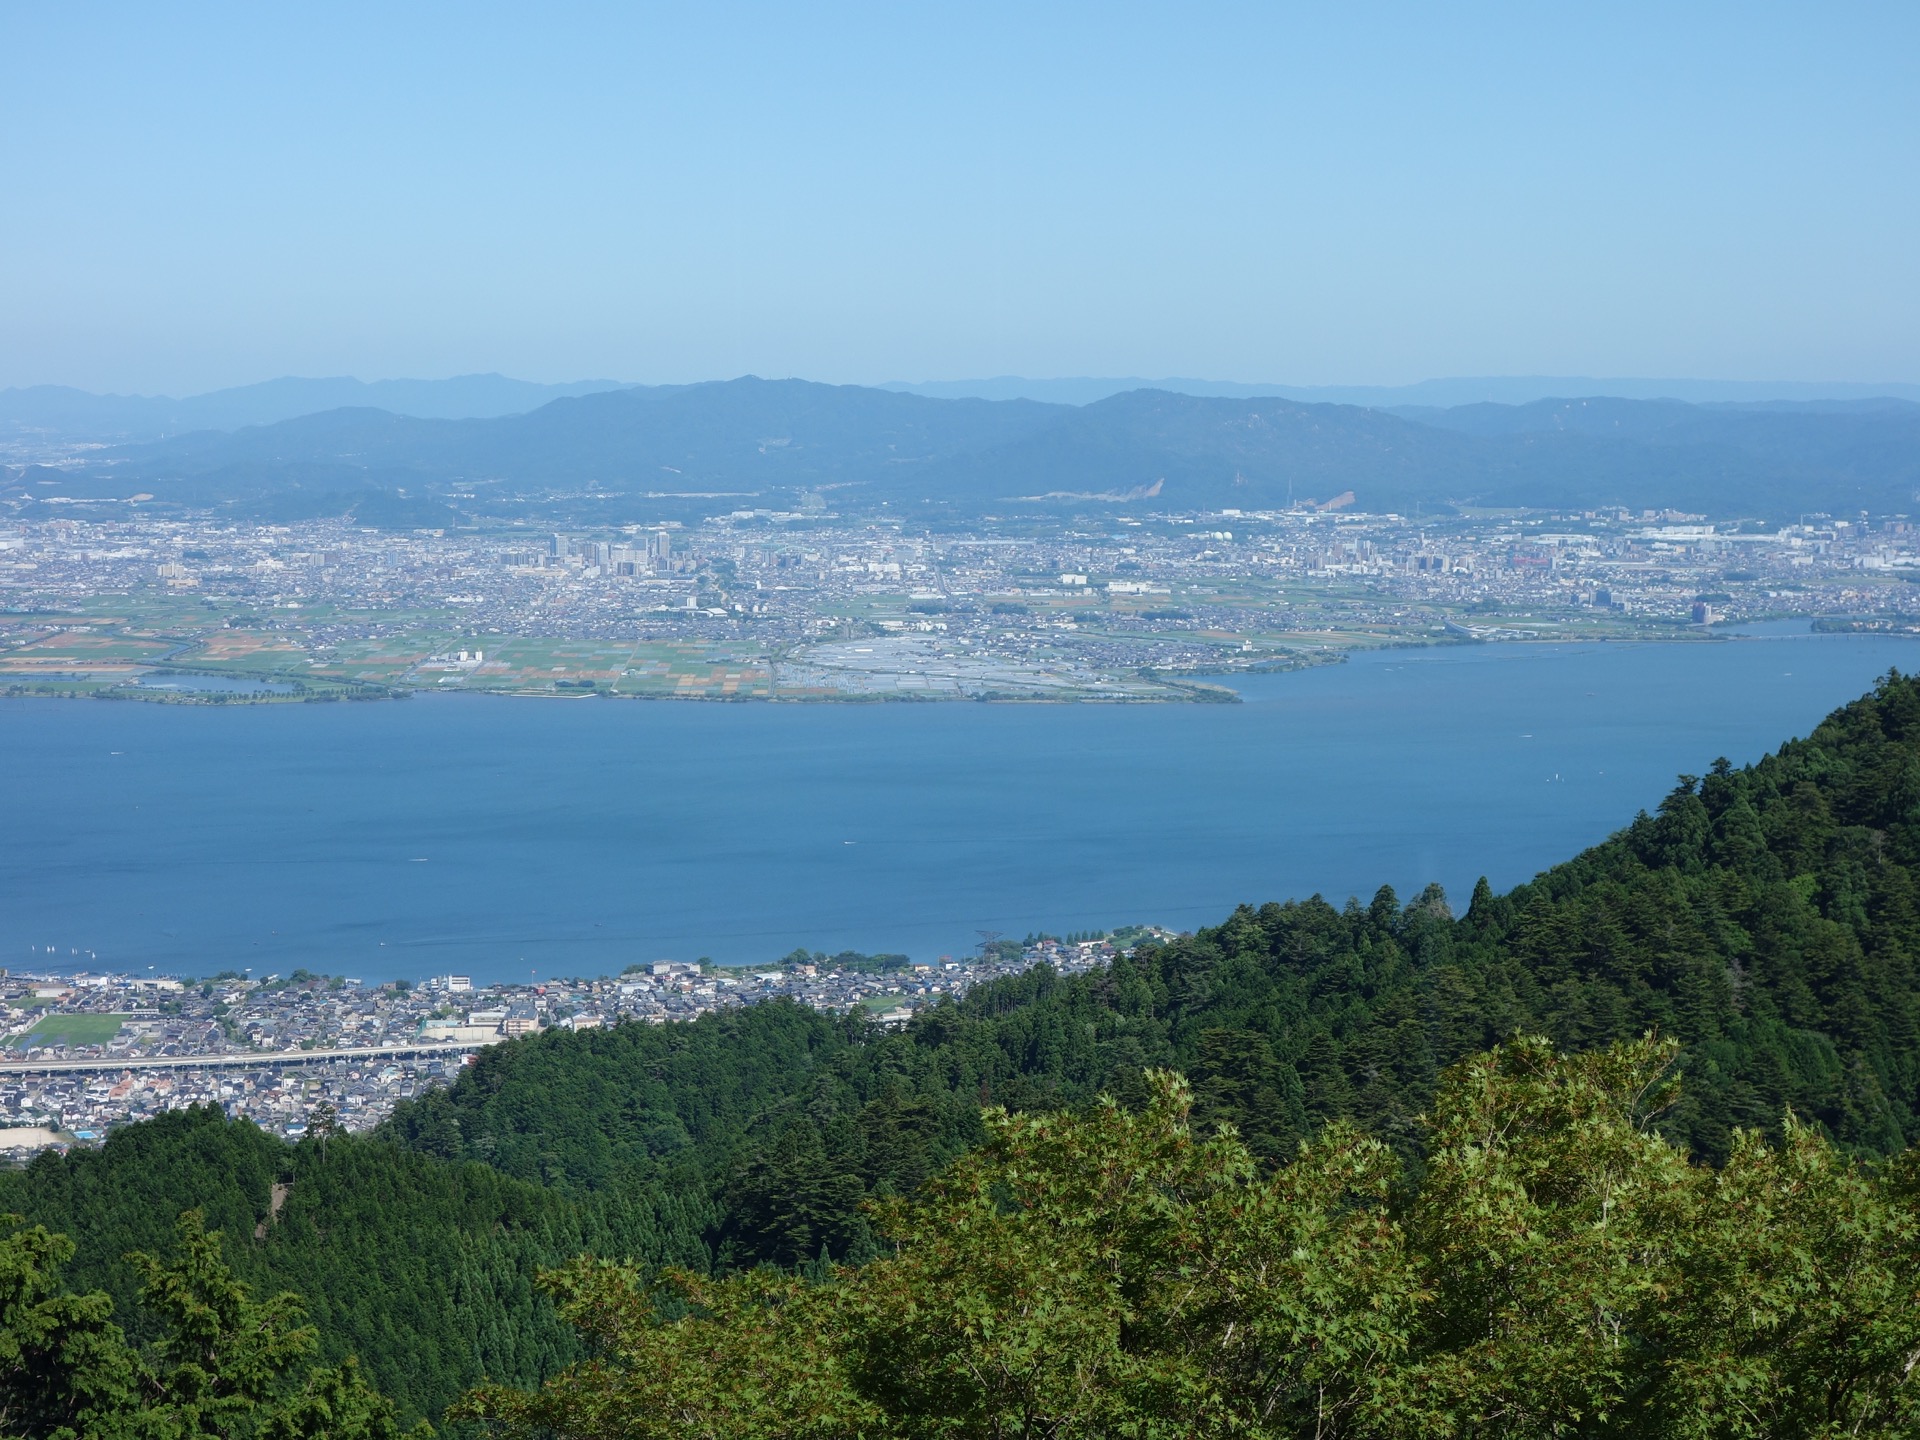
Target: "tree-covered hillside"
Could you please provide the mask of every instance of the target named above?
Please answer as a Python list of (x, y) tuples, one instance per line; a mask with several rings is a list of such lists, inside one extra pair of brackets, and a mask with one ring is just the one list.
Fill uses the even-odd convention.
[(535, 1292), (539, 1270), (586, 1251), (625, 1255), (645, 1263), (708, 1264), (701, 1236), (714, 1220), (697, 1191), (632, 1191), (580, 1201), (472, 1163), (446, 1163), (372, 1139), (320, 1134), (294, 1146), (210, 1109), (195, 1108), (123, 1128), (98, 1150), (43, 1156), (22, 1171), (0, 1175), (0, 1213), (13, 1212), (77, 1242), (66, 1280), (109, 1297), (121, 1326), (135, 1343), (157, 1339), (166, 1318), (138, 1302), (142, 1278), (125, 1256), (170, 1250), (178, 1216), (192, 1209), (225, 1240), (226, 1263), (259, 1295), (297, 1291), (319, 1334), (319, 1357), (336, 1364), (356, 1354), (367, 1378), (411, 1415), (433, 1414), (482, 1378), (538, 1378), (578, 1354), (573, 1339)]
[(1864, 1170), (1810, 1127), (1790, 1121), (1777, 1148), (1744, 1131), (1721, 1167), (1698, 1166), (1648, 1124), (1672, 1098), (1671, 1042), (1641, 1040), (1565, 1058), (1534, 1037), (1449, 1068), (1422, 1125), (1427, 1151), (1417, 1166), (1346, 1120), (1330, 1124), (1279, 1167), (1263, 1166), (1231, 1132), (1195, 1125), (1185, 1082), (1151, 1071), (1144, 1104), (1026, 1115), (989, 1111), (986, 1138), (915, 1199), (876, 1207), (886, 1252), (865, 1266), (822, 1266), (802, 1278), (766, 1268), (714, 1278), (583, 1259), (548, 1281), (596, 1353), (535, 1392), (488, 1386), (461, 1406), (511, 1440), (933, 1440), (1193, 1440), (1366, 1440), (1762, 1437), (1912, 1436), (1919, 1413), (1920, 1197), (1911, 1158)]
[[(1029, 1115), (988, 1107), (980, 1143), (915, 1193), (870, 1208), (884, 1244), (866, 1264), (738, 1269), (717, 1276), (642, 1260), (581, 1256), (540, 1279), (583, 1341), (580, 1357), (536, 1386), (480, 1385), (446, 1414), (509, 1440), (923, 1440), (1182, 1440), (1194, 1436), (1330, 1440), (1588, 1436), (1636, 1440), (1911, 1435), (1920, 1416), (1920, 1309), (1920, 1151), (1863, 1166), (1811, 1126), (1788, 1117), (1778, 1146), (1742, 1130), (1720, 1166), (1695, 1164), (1654, 1125), (1676, 1096), (1675, 1042), (1644, 1039), (1564, 1057), (1537, 1036), (1513, 1041), (1443, 1072), (1415, 1161), (1346, 1119), (1331, 1122), (1278, 1166), (1262, 1162), (1230, 1128), (1196, 1124), (1187, 1082), (1162, 1070), (1143, 1075), (1143, 1098)], [(349, 1361), (321, 1365), (297, 1295), (249, 1290), (191, 1212), (168, 1255), (131, 1255), (151, 1339), (129, 1343), (112, 1297), (65, 1285), (66, 1241), (35, 1226), (0, 1237), (0, 1429), (48, 1440), (399, 1440), (406, 1422)]]

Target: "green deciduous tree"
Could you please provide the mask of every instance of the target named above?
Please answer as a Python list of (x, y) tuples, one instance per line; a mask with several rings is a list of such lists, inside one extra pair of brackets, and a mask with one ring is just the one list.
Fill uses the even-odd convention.
[(830, 1268), (818, 1284), (764, 1270), (717, 1281), (582, 1261), (549, 1281), (596, 1354), (539, 1391), (482, 1390), (464, 1412), (522, 1436), (959, 1437), (1355, 1436), (1825, 1436), (1910, 1433), (1920, 1418), (1919, 1214), (1911, 1163), (1865, 1171), (1808, 1126), (1789, 1120), (1779, 1148), (1742, 1132), (1724, 1169), (1695, 1165), (1653, 1125), (1675, 1098), (1675, 1046), (1648, 1039), (1568, 1058), (1529, 1038), (1449, 1070), (1427, 1118), (1430, 1145), (1419, 1167), (1344, 1122), (1328, 1126), (1276, 1171), (1262, 1165), (1229, 1127), (1197, 1129), (1186, 1083), (1161, 1072), (1137, 1112), (1107, 1101), (1079, 1113), (988, 1114), (986, 1139), (913, 1199), (880, 1203), (874, 1218), (890, 1252), (866, 1266)]

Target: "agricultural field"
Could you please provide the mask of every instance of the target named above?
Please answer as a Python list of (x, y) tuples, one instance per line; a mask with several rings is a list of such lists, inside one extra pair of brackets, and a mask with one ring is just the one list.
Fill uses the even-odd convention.
[(289, 636), (241, 629), (220, 629), (208, 635), (194, 648), (184, 651), (176, 659), (195, 668), (251, 674), (286, 672), (297, 667), (304, 672), (309, 663), (306, 649)]
[(141, 666), (160, 659), (179, 646), (164, 640), (135, 635), (87, 621), (64, 619), (50, 624), (35, 617), (38, 623), (9, 625), (0, 630), (0, 677), (119, 678), (137, 673)]
[[(489, 636), (484, 646), (475, 641), (446, 642), (409, 666), (395, 668), (395, 682), (421, 689), (568, 696), (603, 695), (664, 698), (766, 698), (771, 692), (771, 672), (767, 660), (756, 653), (741, 654), (738, 647), (717, 647), (696, 641), (621, 641)], [(459, 649), (468, 646), (469, 660), (458, 660)], [(365, 679), (370, 672), (360, 668), (354, 674)]]
[(237, 628), (199, 602), (188, 605), (163, 594), (157, 604), (135, 603), (134, 597), (110, 597), (117, 605), (76, 607), (75, 613), (0, 615), (0, 693), (80, 697), (104, 695), (178, 703), (203, 703), (213, 700), (291, 700), (344, 695), (363, 688), (319, 678), (298, 640), (280, 631)]

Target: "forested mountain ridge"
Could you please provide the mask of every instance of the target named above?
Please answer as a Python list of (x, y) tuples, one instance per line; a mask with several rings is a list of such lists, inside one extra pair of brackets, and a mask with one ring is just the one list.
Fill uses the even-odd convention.
[(492, 1048), (451, 1087), (403, 1106), (375, 1138), (315, 1134), (293, 1147), (208, 1111), (174, 1115), (118, 1130), (101, 1150), (46, 1157), (0, 1179), (0, 1206), (76, 1238), (73, 1280), (108, 1291), (136, 1340), (158, 1332), (139, 1307), (127, 1250), (164, 1251), (176, 1214), (197, 1207), (224, 1234), (233, 1270), (262, 1293), (290, 1287), (305, 1295), (327, 1363), (358, 1353), (368, 1376), (408, 1414), (434, 1415), (475, 1382), (535, 1383), (581, 1353), (535, 1285), (538, 1272), (582, 1252), (723, 1275), (765, 1261), (823, 1276), (829, 1259), (865, 1260), (884, 1252), (868, 1202), (908, 1196), (991, 1138), (983, 1105), (1034, 1115), (1078, 1110), (1104, 1091), (1130, 1111), (1150, 1105), (1159, 1068), (1187, 1074), (1199, 1129), (1234, 1123), (1254, 1163), (1273, 1172), (1308, 1138), (1345, 1127), (1378, 1138), (1416, 1175), (1434, 1153), (1430, 1118), (1448, 1067), (1521, 1034), (1579, 1053), (1655, 1030), (1677, 1042), (1681, 1097), (1657, 1122), (1667, 1141), (1716, 1166), (1739, 1152), (1735, 1126), (1784, 1137), (1787, 1110), (1855, 1156), (1890, 1155), (1920, 1133), (1920, 680), (1894, 674), (1805, 737), (1742, 769), (1719, 761), (1607, 841), (1501, 896), (1482, 883), (1459, 916), (1436, 888), (1403, 903), (1388, 889), (1339, 907), (1320, 899), (1239, 908), (1220, 925), (1122, 957), (1106, 972), (1063, 979), (1043, 968), (939, 1005), (899, 1033), (776, 1003), (672, 1025), (542, 1034)]
[(748, 496), (779, 509), (824, 486), (836, 509), (1021, 505), (1028, 510), (1152, 500), (1157, 509), (1274, 508), (1351, 493), (1362, 511), (1440, 514), (1458, 505), (1685, 508), (1718, 517), (1905, 511), (1920, 474), (1920, 406), (1898, 400), (1822, 407), (1710, 406), (1599, 398), (1407, 412), (1261, 396), (1203, 396), (1143, 388), (1077, 407), (1026, 400), (939, 399), (891, 390), (744, 376), (730, 381), (566, 395), (525, 413), (477, 418), (421, 418), (356, 404), (233, 431), (205, 430), (99, 452), (83, 466), (18, 477), (19, 494), (56, 478), (64, 495), (106, 497), (146, 491), (160, 503), (196, 507), (267, 502), (284, 518), (343, 511), (349, 497), (372, 489), (487, 506), (583, 492), (638, 500), (679, 494), (731, 510)]
[(350, 491), (373, 484), (428, 488), (500, 482), (511, 492), (730, 492), (729, 505), (743, 494), (863, 482), (910, 473), (948, 456), (994, 445), (1042, 424), (1062, 408), (1028, 401), (935, 400), (872, 388), (749, 377), (675, 387), (617, 389), (563, 397), (522, 414), (467, 419), (417, 418), (363, 406), (330, 410), (235, 431), (201, 431), (115, 450), (89, 473), (109, 489), (134, 479), (164, 500), (193, 505), (280, 494), (292, 488)]

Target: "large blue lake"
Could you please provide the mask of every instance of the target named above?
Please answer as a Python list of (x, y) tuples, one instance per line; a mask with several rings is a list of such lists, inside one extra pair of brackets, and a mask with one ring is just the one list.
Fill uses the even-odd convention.
[(1391, 882), (1405, 895), (1435, 879), (1462, 902), (1479, 874), (1504, 888), (1600, 839), (1721, 754), (1743, 763), (1810, 727), (1887, 670), (1920, 664), (1913, 641), (1777, 632), (1711, 644), (1471, 647), (1379, 653), (1315, 671), (1248, 679), (1243, 706), (723, 705), (423, 697), (403, 703), (231, 708), (27, 701), (0, 703), (0, 964), (22, 966), (94, 951), (101, 966), (191, 973), (303, 966), (370, 979), (460, 971), (492, 979), (613, 972), (638, 959), (772, 960), (795, 947), (902, 951), (927, 958), (968, 948), (983, 929), (1012, 935), (1155, 920), (1183, 929), (1222, 918), (1234, 903), (1323, 893), (1339, 901)]

